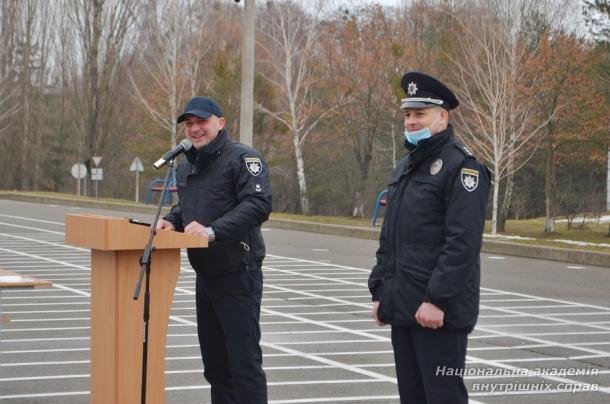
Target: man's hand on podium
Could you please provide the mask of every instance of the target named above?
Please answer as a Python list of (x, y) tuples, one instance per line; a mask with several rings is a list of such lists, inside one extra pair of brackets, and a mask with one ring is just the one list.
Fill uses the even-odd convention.
[(184, 230), (184, 233), (196, 236), (207, 237), (208, 237), (208, 235), (207, 228), (196, 221), (193, 221), (187, 225)]
[(170, 222), (164, 219), (159, 219), (157, 223), (156, 228), (158, 230), (164, 229), (169, 230), (175, 230), (175, 229), (174, 225)]
[(210, 243), (215, 241), (216, 237), (215, 238), (215, 233), (212, 227), (206, 227), (195, 221), (193, 221), (186, 226), (183, 233), (197, 236), (206, 237)]

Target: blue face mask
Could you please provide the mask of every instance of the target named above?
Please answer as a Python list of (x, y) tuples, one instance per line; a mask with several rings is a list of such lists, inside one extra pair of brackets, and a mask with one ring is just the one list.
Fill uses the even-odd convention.
[(411, 132), (406, 130), (404, 131), (404, 135), (407, 141), (411, 144), (415, 146), (422, 140), (430, 138), (432, 135), (428, 127), (415, 131)]
[[(404, 130), (404, 134), (405, 138), (411, 145), (417, 146), (420, 141), (430, 138), (432, 134), (429, 127), (425, 127), (419, 130), (413, 131)], [(433, 122), (430, 126), (435, 126), (436, 122), (440, 117), (440, 111), (437, 116)]]

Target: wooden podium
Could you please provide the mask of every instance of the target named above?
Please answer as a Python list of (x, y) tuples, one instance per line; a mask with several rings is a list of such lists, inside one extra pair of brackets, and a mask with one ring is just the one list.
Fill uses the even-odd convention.
[[(134, 300), (133, 295), (140, 272), (139, 260), (148, 241), (150, 227), (132, 223), (126, 218), (109, 217), (90, 214), (69, 214), (65, 216), (66, 232), (66, 243), (91, 249), (91, 404), (131, 404), (140, 402), (142, 365), (142, 350), (144, 334), (143, 316), (144, 284), (139, 300)], [(208, 247), (207, 238), (193, 236), (173, 231), (162, 230), (157, 232), (154, 242), (155, 250), (152, 255), (150, 286), (150, 309), (147, 374), (147, 403), (165, 403), (165, 348), (168, 323), (174, 292), (180, 269), (180, 249)]]

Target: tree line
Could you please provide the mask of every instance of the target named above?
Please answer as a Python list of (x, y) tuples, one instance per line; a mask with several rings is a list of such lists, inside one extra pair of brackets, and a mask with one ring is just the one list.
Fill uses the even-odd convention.
[[(425, 71), (441, 78), (455, 91), (462, 104), (451, 119), (459, 136), (489, 168), (494, 176), (489, 213), (493, 231), (503, 231), (506, 219), (546, 215), (546, 231), (554, 231), (554, 218), (584, 211), (595, 213), (606, 211), (606, 177), (610, 128), (610, 2), (606, 0), (411, 0), (398, 7), (385, 7), (371, 2), (357, 6), (319, 1), (259, 1), (256, 18), (256, 39), (254, 145), (267, 157), (272, 173), (275, 211), (361, 216), (371, 214), (377, 193), (384, 189), (393, 168), (404, 153), (400, 79), (409, 70)], [(0, 189), (74, 191), (76, 186), (69, 173), (71, 165), (100, 155), (105, 173), (99, 192), (105, 196), (132, 198), (134, 175), (127, 170), (135, 155), (145, 162), (144, 183), (159, 176), (149, 165), (183, 136), (175, 121), (185, 103), (192, 95), (210, 95), (221, 103), (232, 138), (239, 139), (242, 7), (227, 0), (1, 0), (0, 5), (0, 165)]]

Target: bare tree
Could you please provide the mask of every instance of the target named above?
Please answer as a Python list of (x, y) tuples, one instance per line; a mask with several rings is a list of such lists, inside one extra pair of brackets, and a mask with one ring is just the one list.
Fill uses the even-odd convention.
[(268, 3), (266, 13), (258, 19), (262, 24), (261, 32), (263, 40), (259, 42), (263, 57), (262, 64), (268, 69), (261, 71), (265, 78), (273, 85), (277, 92), (276, 106), (257, 104), (258, 109), (268, 114), (287, 128), (292, 138), (297, 168), (297, 176), (300, 194), (301, 210), (303, 214), (309, 214), (310, 210), (307, 192), (307, 185), (303, 155), (303, 147), (306, 140), (321, 120), (333, 113), (341, 103), (323, 107), (320, 92), (315, 90), (316, 84), (320, 84), (315, 72), (316, 47), (319, 33), (318, 21), (321, 5), (316, 6), (312, 15), (307, 14), (293, 2)]
[[(214, 20), (210, 18), (212, 7), (204, 7), (201, 1), (185, 0), (176, 1), (170, 0), (150, 0), (147, 7), (148, 13), (144, 16), (141, 27), (142, 35), (146, 40), (146, 44), (139, 53), (141, 66), (145, 69), (147, 75), (140, 75), (140, 84), (132, 71), (129, 76), (137, 98), (154, 121), (169, 132), (171, 147), (176, 147), (177, 131), (176, 120), (187, 91), (194, 96), (201, 62), (211, 48), (211, 42), (206, 40), (215, 27)], [(155, 91), (146, 91), (148, 82), (153, 82)], [(198, 24), (199, 21), (207, 21), (202, 25)]]
[(0, 58), (0, 133), (5, 132), (3, 138), (4, 148), (10, 156), (11, 173), (18, 173), (5, 180), (13, 187), (19, 189), (38, 188), (40, 162), (42, 158), (42, 132), (39, 125), (44, 119), (45, 104), (43, 98), (48, 84), (48, 63), (53, 17), (49, 3), (32, 0), (3, 2), (0, 10), (1, 16), (1, 40), (2, 47)]
[(18, 5), (17, 1), (5, 1), (0, 4), (0, 135), (8, 128), (7, 119), (13, 115), (19, 107), (18, 103), (10, 102), (17, 91), (11, 84), (12, 77), (15, 73), (14, 68), (15, 60), (15, 55), (17, 27), (19, 20), (17, 16)]
[(17, 163), (17, 171), (22, 174), (18, 176), (17, 189), (23, 189), (26, 182), (29, 178), (28, 160), (32, 153), (28, 146), (32, 134), (36, 129), (36, 118), (33, 105), (34, 99), (34, 87), (32, 81), (32, 73), (35, 55), (34, 44), (34, 26), (36, 19), (36, 3), (30, 0), (21, 3), (22, 8), (21, 13), (19, 35), (20, 39), (18, 68), (20, 103), (20, 128), (19, 133), (20, 151)]
[(362, 9), (358, 15), (348, 15), (342, 12), (336, 20), (329, 24), (322, 41), (328, 61), (325, 68), (334, 78), (338, 92), (350, 94), (350, 102), (335, 115), (339, 127), (338, 132), (352, 144), (353, 156), (358, 167), (350, 176), (354, 176), (352, 217), (364, 217), (366, 199), (371, 199), (367, 194), (371, 162), (376, 145), (387, 142), (387, 133), (393, 134), (394, 113), (398, 110), (398, 101), (391, 85), (398, 82), (401, 70), (397, 68), (401, 61), (400, 54), (395, 44), (399, 43), (396, 24), (386, 16), (382, 7), (377, 5)]
[[(3, 156), (19, 156), (18, 147), (19, 143), (15, 143), (13, 124), (11, 117), (19, 110), (18, 93), (18, 89), (15, 84), (17, 73), (15, 67), (17, 51), (19, 20), (19, 12), (20, 6), (17, 0), (0, 2), (0, 151)], [(0, 184), (5, 184), (6, 188), (11, 188), (15, 187), (14, 176), (2, 176), (0, 180)], [(13, 165), (15, 160), (11, 159), (2, 159), (0, 166), (3, 172), (8, 173)]]
[(81, 157), (89, 158), (95, 154), (108, 151), (109, 147), (116, 143), (120, 133), (117, 133), (116, 120), (123, 104), (118, 96), (121, 92), (123, 81), (120, 74), (125, 52), (139, 3), (135, 0), (68, 0), (67, 4), (71, 19), (76, 31), (75, 38), (81, 51), (75, 61), (74, 70), (71, 74), (73, 93), (73, 106), (77, 111), (78, 120), (76, 124), (79, 132)]
[(563, 198), (556, 193), (558, 161), (565, 160), (570, 153), (562, 152), (562, 149), (572, 150), (574, 144), (579, 144), (581, 148), (588, 144), (590, 149), (588, 159), (606, 160), (608, 154), (599, 152), (601, 146), (599, 140), (595, 141), (592, 135), (603, 130), (599, 117), (604, 115), (607, 110), (603, 97), (596, 89), (596, 82), (590, 79), (595, 75), (594, 66), (596, 59), (592, 55), (590, 44), (570, 33), (555, 29), (545, 32), (541, 35), (540, 68), (545, 71), (544, 86), (539, 98), (541, 115), (552, 114), (559, 108), (570, 104), (569, 110), (565, 109), (548, 121), (545, 130), (545, 151), (546, 155), (545, 174), (545, 209), (546, 213), (545, 232), (555, 232), (556, 203)]
[[(9, 119), (18, 111), (19, 105), (10, 103), (12, 98), (13, 100), (15, 90), (9, 86), (9, 81), (6, 74), (0, 76), (0, 156), (10, 156), (14, 147), (12, 141), (7, 134), (10, 127), (10, 123)], [(0, 188), (3, 188), (11, 183), (13, 179), (9, 176), (2, 176), (5, 177), (0, 180)], [(7, 172), (10, 172), (7, 160), (2, 163)]]
[[(520, 169), (533, 155), (535, 148), (529, 146), (531, 142), (541, 140), (541, 130), (555, 116), (556, 110), (541, 122), (537, 115), (536, 100), (533, 94), (543, 72), (532, 75), (532, 66), (535, 61), (536, 41), (531, 39), (537, 32), (525, 30), (525, 21), (537, 12), (540, 2), (529, 0), (480, 0), (469, 3), (463, 11), (456, 11), (454, 20), (460, 23), (463, 36), (459, 42), (462, 55), (457, 59), (451, 59), (455, 68), (456, 93), (461, 101), (461, 113), (456, 116), (468, 142), (490, 164), (493, 177), (492, 206), (492, 235), (497, 233), (500, 182)], [(504, 198), (510, 197), (510, 191)], [(512, 181), (507, 186), (512, 187)]]
[(10, 102), (11, 99), (14, 94), (15, 90), (11, 89), (9, 85), (9, 81), (6, 75), (2, 75), (4, 76), (0, 76), (0, 136), (9, 128), (6, 122), (10, 117), (16, 113), (19, 108), (18, 104), (11, 105)]
[(52, 51), (52, 40), (55, 34), (54, 32), (57, 10), (54, 10), (51, 3), (37, 1), (34, 17), (36, 21), (34, 27), (30, 45), (35, 50), (35, 57), (33, 65), (33, 70), (31, 78), (32, 94), (37, 94), (36, 99), (29, 101), (35, 106), (35, 112), (32, 116), (31, 138), (30, 140), (31, 144), (30, 148), (34, 155), (30, 153), (29, 158), (33, 160), (32, 175), (32, 189), (39, 189), (41, 178), (41, 164), (45, 155), (43, 145), (43, 136), (48, 135), (48, 128), (44, 125), (44, 121), (51, 113), (48, 103), (49, 92), (44, 90), (49, 86), (49, 65), (50, 55)]

